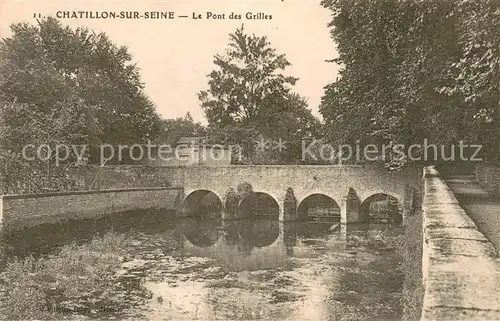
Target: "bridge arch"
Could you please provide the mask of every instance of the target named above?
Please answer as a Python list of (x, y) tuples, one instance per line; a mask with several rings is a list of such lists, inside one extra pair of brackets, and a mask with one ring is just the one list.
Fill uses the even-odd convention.
[(391, 188), (366, 189), (354, 189), (358, 195), (360, 204), (361, 204), (367, 200), (374, 195), (381, 194), (383, 194), (388, 195), (397, 199), (399, 203), (403, 204), (404, 186), (403, 189), (399, 190)]
[(399, 197), (386, 193), (375, 193), (365, 198), (360, 204), (359, 209), (359, 217), (360, 221), (379, 220), (394, 222), (398, 223), (402, 221), (402, 217), (401, 213), (402, 207), (402, 203)]
[(323, 221), (325, 220), (334, 222), (338, 221), (339, 223), (341, 219), (341, 211), (339, 203), (329, 196), (325, 194), (321, 193), (313, 193), (302, 199), (297, 208), (297, 218), (300, 220), (318, 220)]
[(185, 197), (182, 206), (182, 210), (183, 216), (191, 216), (209, 218), (220, 218), (222, 212), (224, 207), (222, 200), (216, 193), (210, 190), (201, 189), (193, 191)]
[(276, 198), (269, 194), (264, 192), (253, 192), (243, 198), (239, 203), (238, 208), (238, 218), (267, 218), (278, 219), (280, 212), (280, 206), (279, 202)]

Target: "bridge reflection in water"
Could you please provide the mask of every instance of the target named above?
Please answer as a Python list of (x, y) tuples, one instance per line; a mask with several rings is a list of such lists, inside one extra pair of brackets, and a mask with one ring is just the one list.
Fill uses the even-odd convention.
[[(312, 194), (293, 206), (297, 208), (296, 220), (284, 222), (279, 220), (279, 206), (276, 200), (267, 194), (253, 191), (247, 187), (247, 192), (237, 198), (233, 205), (228, 206), (229, 200), (224, 207), (223, 202), (214, 192), (206, 190), (195, 191), (187, 196), (184, 202), (182, 214), (177, 223), (181, 232), (184, 251), (193, 255), (215, 259), (231, 270), (250, 270), (271, 269), (286, 264), (288, 257), (312, 257), (320, 251), (340, 252), (345, 251), (347, 242), (347, 225), (341, 224), (340, 205), (331, 198), (322, 194)], [(398, 216), (398, 200), (383, 194), (378, 194), (367, 199), (360, 207), (360, 216), (365, 223), (381, 221), (372, 214), (376, 211), (382, 219), (382, 223), (396, 222), (390, 216)], [(349, 225), (354, 228), (359, 228), (360, 223)], [(232, 209), (232, 213), (227, 214), (228, 209)], [(395, 209), (394, 214), (388, 209)]]
[(345, 251), (347, 240), (346, 226), (338, 224), (325, 222), (278, 222), (277, 220), (261, 219), (229, 220), (203, 219), (186, 218), (179, 219), (178, 224), (183, 236), (183, 250), (192, 255), (216, 259), (223, 265), (232, 270), (257, 270), (274, 268), (284, 265), (288, 257), (309, 257), (312, 243), (315, 238), (328, 238), (327, 243), (323, 241), (321, 250), (328, 251)]

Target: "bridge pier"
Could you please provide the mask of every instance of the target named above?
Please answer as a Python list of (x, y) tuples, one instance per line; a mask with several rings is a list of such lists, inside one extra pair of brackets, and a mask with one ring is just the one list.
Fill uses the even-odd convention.
[(350, 223), (355, 223), (360, 221), (360, 217), (359, 213), (360, 203), (359, 199), (355, 193), (354, 190), (350, 189), (348, 194), (346, 197), (342, 198), (340, 206), (341, 212), (341, 223), (345, 224)]
[(287, 216), (285, 211), (284, 202), (278, 202), (279, 210), (279, 221), (282, 222), (289, 220), (290, 220)]

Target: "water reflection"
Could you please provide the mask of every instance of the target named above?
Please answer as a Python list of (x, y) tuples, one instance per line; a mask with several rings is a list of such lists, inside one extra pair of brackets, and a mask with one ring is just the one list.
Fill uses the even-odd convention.
[(184, 236), (188, 241), (194, 245), (201, 247), (206, 247), (211, 246), (217, 242), (220, 238), (223, 233), (222, 230), (222, 220), (206, 219), (183, 218), (178, 221), (178, 225), (180, 228)]
[[(371, 245), (376, 244), (378, 232), (370, 229), (374, 226), (352, 226), (348, 233), (345, 226), (329, 223), (307, 222), (284, 223), (273, 220), (205, 221), (192, 219), (183, 221), (179, 226), (183, 232), (183, 252), (187, 254), (182, 264), (191, 266), (189, 275), (173, 276), (162, 281), (147, 282), (146, 286), (157, 296), (168, 298), (168, 304), (158, 304), (153, 301), (148, 307), (147, 318), (154, 319), (169, 317), (174, 319), (233, 320), (353, 320), (398, 318), (398, 294), (401, 290), (399, 273), (395, 267), (398, 259), (381, 245), (372, 249)], [(202, 235), (214, 235), (208, 243), (197, 245), (193, 241), (201, 238), (184, 234), (196, 231)], [(211, 233), (203, 229), (208, 227), (212, 228)], [(347, 236), (350, 232), (349, 243)]]
[[(216, 220), (207, 218), (203, 219), (203, 215), (197, 215), (196, 218), (184, 218), (179, 220), (178, 225), (184, 238), (183, 243), (183, 250), (191, 255), (215, 259), (228, 268), (238, 271), (247, 270), (270, 269), (285, 265), (287, 258), (292, 257), (304, 258), (314, 256), (316, 252), (330, 250), (341, 251), (345, 249), (346, 243), (346, 229), (341, 224), (309, 222), (300, 222), (286, 223), (275, 220), (261, 219), (231, 220)], [(322, 245), (314, 247), (315, 242)]]
[[(249, 248), (258, 247), (264, 247), (272, 244), (279, 238), (279, 225), (278, 221), (272, 220), (264, 220), (253, 220), (231, 221), (225, 222), (225, 226), (229, 226), (229, 230), (238, 233), (237, 238), (243, 244), (248, 244)], [(234, 236), (225, 235), (230, 239), (234, 239), (236, 237)]]
[(118, 233), (128, 233), (132, 231), (149, 235), (161, 235), (170, 231), (175, 228), (175, 211), (141, 210), (94, 218), (62, 221), (60, 223), (40, 225), (9, 233), (3, 233), (0, 243), (2, 250), (6, 257), (11, 257), (15, 256), (22, 257), (29, 255), (37, 256), (50, 253), (55, 249), (62, 246), (73, 242), (80, 243), (84, 243), (96, 236), (103, 235), (107, 232), (112, 230)]

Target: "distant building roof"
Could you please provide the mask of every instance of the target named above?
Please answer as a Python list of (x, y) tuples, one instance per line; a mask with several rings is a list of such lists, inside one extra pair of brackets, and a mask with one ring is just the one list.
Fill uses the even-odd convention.
[(175, 143), (178, 145), (198, 145), (203, 142), (202, 141), (203, 138), (201, 137), (182, 137)]
[(178, 146), (186, 146), (201, 147), (201, 146), (205, 148), (216, 147), (220, 149), (224, 149), (229, 150), (230, 146), (218, 144), (207, 144), (206, 142), (206, 138), (204, 137), (182, 137), (173, 145)]

